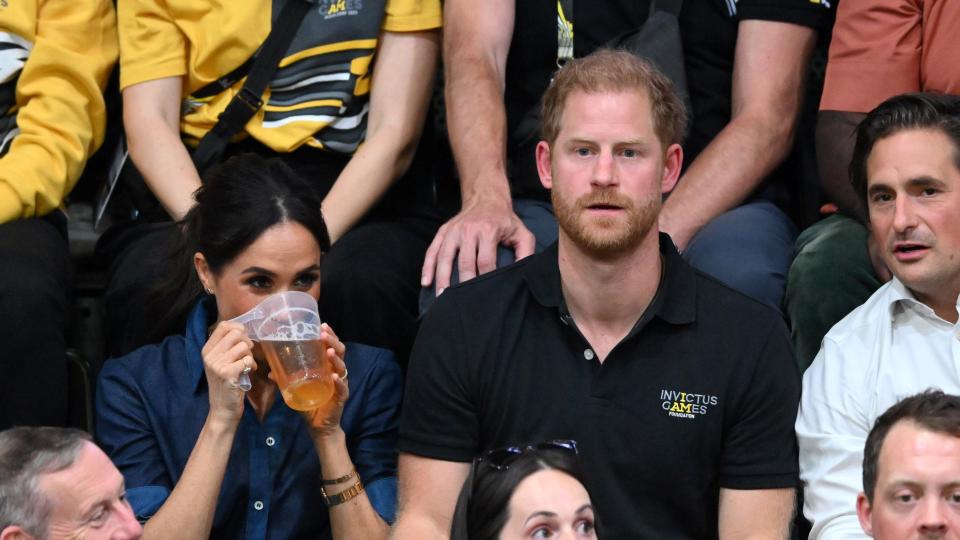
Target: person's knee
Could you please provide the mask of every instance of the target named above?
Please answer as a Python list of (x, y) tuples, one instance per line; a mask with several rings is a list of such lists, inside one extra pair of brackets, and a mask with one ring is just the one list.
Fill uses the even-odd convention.
[(341, 238), (321, 260), (321, 287), (320, 302), (321, 314), (331, 325), (342, 340), (360, 342), (393, 350), (402, 362), (408, 353), (416, 331), (417, 297), (419, 290), (419, 273), (427, 241), (413, 231), (394, 223), (373, 223), (359, 227)]
[(108, 285), (108, 296), (116, 296), (125, 297), (131, 294), (147, 291), (157, 279), (161, 276), (168, 258), (171, 256), (179, 235), (178, 228), (172, 223), (144, 227), (140, 230), (132, 231), (122, 242), (122, 247), (116, 247), (110, 265), (110, 279)]
[(865, 227), (852, 219), (837, 215), (825, 219), (804, 231), (798, 239), (796, 257), (789, 271), (784, 305), (784, 309), (791, 323), (791, 331), (795, 345), (797, 360), (802, 370), (811, 363), (819, 349), (823, 337), (831, 327), (868, 298), (879, 285), (872, 269), (866, 247), (867, 231)]
[(376, 298), (380, 290), (387, 286), (384, 280), (390, 281), (389, 273), (383, 267), (364, 257), (359, 253), (334, 248), (331, 252), (325, 255), (321, 265), (321, 300), (326, 303), (331, 300), (342, 306), (350, 304), (355, 305), (361, 305)]
[[(551, 204), (545, 201), (530, 199), (518, 199), (513, 202), (514, 211), (521, 220), (526, 228), (534, 235), (535, 243), (534, 253), (539, 253), (557, 241), (559, 229)], [(495, 268), (502, 268), (516, 262), (516, 254), (513, 248), (505, 245), (497, 245)], [(423, 288), (419, 294), (419, 314), (424, 314), (429, 310), (438, 295), (434, 283), (429, 287)], [(455, 259), (451, 269), (450, 284), (455, 285), (460, 283), (458, 265), (460, 259)]]
[(793, 225), (785, 215), (774, 207), (767, 203), (741, 207), (716, 218), (705, 227), (694, 238), (683, 255), (690, 264), (735, 289), (745, 294), (779, 309), (785, 287), (786, 275), (791, 262), (796, 231)]
[[(514, 203), (514, 210), (525, 226), (534, 235), (536, 242), (536, 252), (542, 251), (547, 247), (557, 241), (559, 230), (552, 206), (549, 202), (545, 201), (529, 199), (516, 199)], [(512, 263), (511, 259), (507, 264)], [(503, 265), (498, 263), (498, 267)]]
[[(357, 228), (340, 239), (321, 260), (321, 302), (334, 299), (343, 305), (352, 305), (364, 310), (395, 307), (397, 303), (411, 304), (409, 310), (413, 312), (419, 287), (419, 273), (427, 242), (400, 225), (393, 223), (372, 223)], [(376, 302), (373, 304), (365, 304), (361, 302)]]
[[(337, 242), (321, 261), (322, 276), (321, 295), (330, 295), (354, 302), (360, 299), (383, 299), (383, 295), (399, 289), (408, 290), (406, 294), (414, 294), (418, 284), (419, 269), (426, 247), (425, 243), (398, 226), (390, 223), (376, 223), (366, 225), (353, 230)], [(410, 285), (404, 286), (409, 281)]]
[(699, 251), (696, 257), (689, 261), (692, 265), (736, 290), (779, 309), (785, 285), (785, 277), (789, 262), (785, 263), (777, 257), (751, 247), (740, 241), (714, 241)]
[(804, 231), (797, 243), (797, 252), (789, 272), (788, 286), (792, 289), (826, 283), (833, 283), (837, 280), (857, 279), (857, 273), (864, 270), (864, 266), (870, 264), (866, 250), (867, 229), (852, 219), (839, 216), (832, 216)]

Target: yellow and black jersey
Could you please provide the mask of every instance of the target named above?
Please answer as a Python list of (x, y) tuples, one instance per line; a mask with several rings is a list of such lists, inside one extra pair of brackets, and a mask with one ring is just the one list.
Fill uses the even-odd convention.
[[(352, 154), (364, 138), (369, 100), (371, 68), (381, 31), (423, 31), (441, 26), (440, 0), (318, 0), (308, 12), (264, 95), (264, 105), (245, 127), (245, 133), (278, 152), (291, 152), (304, 144), (342, 154)], [(235, 1), (231, 0), (119, 0), (121, 88), (165, 77), (182, 76), (184, 101), (181, 128), (185, 141), (194, 145), (216, 122), (218, 117), (245, 81), (242, 77), (221, 91), (208, 96), (209, 85), (235, 71), (247, 61), (269, 34), (271, 22), (280, 12), (286, 0)]]
[(107, 0), (0, 0), (0, 157), (0, 224), (16, 219), (45, 215), (57, 208), (80, 176), (86, 160), (102, 142), (105, 126), (105, 108), (102, 92), (109, 74), (117, 58), (116, 20), (112, 2)]

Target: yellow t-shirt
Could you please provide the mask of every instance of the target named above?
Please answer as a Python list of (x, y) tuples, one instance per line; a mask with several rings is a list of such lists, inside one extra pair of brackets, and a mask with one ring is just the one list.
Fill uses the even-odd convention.
[(88, 158), (103, 141), (106, 118), (102, 92), (118, 54), (116, 20), (111, 0), (1, 0), (0, 8), (0, 156), (0, 224), (17, 219), (45, 215), (58, 207), (78, 179)]
[[(370, 70), (381, 31), (423, 31), (441, 26), (440, 0), (319, 0), (308, 12), (265, 93), (263, 106), (244, 128), (246, 133), (279, 153), (291, 152), (303, 145), (351, 155), (364, 138), (370, 86)], [(174, 76), (183, 76), (183, 111), (180, 128), (186, 142), (194, 145), (216, 122), (219, 115), (242, 86), (242, 78), (217, 95), (200, 99), (190, 95), (226, 75), (248, 60), (267, 37), (273, 17), (277, 16), (286, 0), (118, 0), (120, 42), (120, 89), (145, 81)]]

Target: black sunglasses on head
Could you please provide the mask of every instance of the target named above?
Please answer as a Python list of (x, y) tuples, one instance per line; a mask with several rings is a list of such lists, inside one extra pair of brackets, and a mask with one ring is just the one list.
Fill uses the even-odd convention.
[(519, 446), (509, 446), (501, 448), (492, 449), (484, 453), (477, 461), (477, 463), (485, 463), (495, 470), (500, 471), (507, 470), (512, 462), (525, 453), (529, 451), (558, 451), (569, 452), (574, 455), (578, 455), (577, 444), (575, 440), (554, 440)]

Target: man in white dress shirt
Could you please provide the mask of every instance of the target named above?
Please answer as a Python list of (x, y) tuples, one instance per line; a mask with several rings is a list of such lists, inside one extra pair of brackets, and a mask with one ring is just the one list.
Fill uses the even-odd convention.
[(870, 227), (882, 249), (882, 258), (895, 277), (873, 294), (869, 300), (838, 323), (825, 337), (817, 357), (804, 376), (801, 404), (796, 426), (800, 452), (800, 475), (804, 485), (804, 514), (812, 523), (811, 539), (865, 538), (856, 514), (857, 495), (860, 490), (864, 442), (876, 418), (900, 399), (932, 387), (960, 395), (960, 348), (957, 303), (960, 292), (960, 97), (930, 94), (908, 94), (891, 98), (869, 113), (857, 129), (857, 138), (850, 169), (851, 182), (866, 202)]

